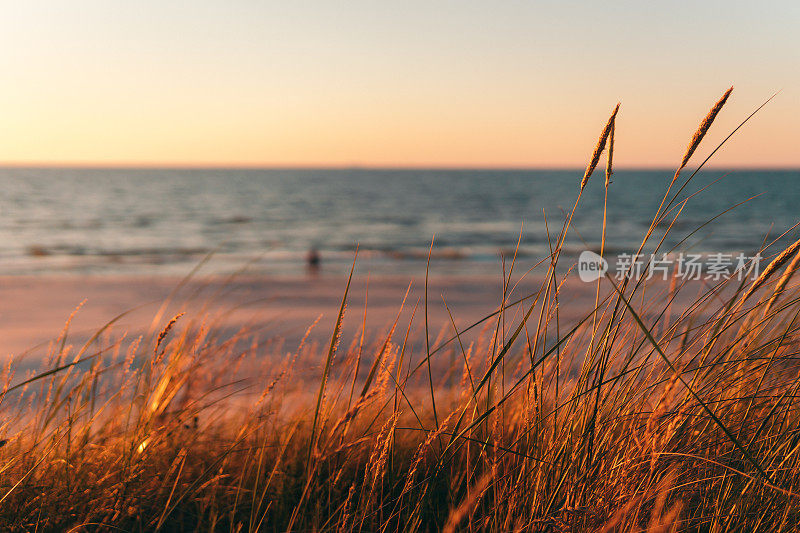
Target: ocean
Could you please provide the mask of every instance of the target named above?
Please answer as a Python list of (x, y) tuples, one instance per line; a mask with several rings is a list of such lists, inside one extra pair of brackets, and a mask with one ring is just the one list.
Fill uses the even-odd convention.
[[(435, 236), (431, 272), (441, 274), (499, 274), (502, 254), (511, 259), (522, 229), (517, 268), (528, 268), (546, 256), (577, 196), (582, 170), (268, 169), (150, 169), (0, 168), (0, 275), (100, 274), (183, 275), (212, 253), (203, 270), (225, 274), (245, 268), (257, 274), (288, 275), (305, 272), (308, 250), (318, 250), (322, 272), (345, 273), (358, 243), (360, 270), (382, 274), (423, 272), (431, 238)], [(710, 170), (701, 170), (677, 199), (689, 198), (662, 249), (698, 253), (753, 253), (788, 230), (767, 252), (773, 252), (800, 236), (794, 225), (800, 221), (800, 170)], [(668, 170), (618, 170), (609, 189), (606, 254), (635, 252), (673, 174)], [(600, 248), (605, 178), (600, 171), (589, 181), (574, 217), (562, 260), (571, 260), (582, 250)], [(659, 227), (654, 242), (664, 233)]]

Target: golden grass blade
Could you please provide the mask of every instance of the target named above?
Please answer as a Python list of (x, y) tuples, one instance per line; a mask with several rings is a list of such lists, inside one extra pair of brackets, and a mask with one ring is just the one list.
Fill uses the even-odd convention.
[(435, 424), (437, 429), (439, 428), (439, 421), (437, 412), (430, 360), (431, 351), (430, 348), (429, 327), (428, 308), (428, 287), (430, 262), (435, 236), (432, 237), (426, 265), (424, 292), (424, 311), (426, 356), (430, 393)]
[(606, 146), (607, 140), (612, 129), (620, 106), (619, 102), (614, 109), (605, 126), (600, 136), (584, 175), (580, 187), (581, 191), (584, 189), (588, 181), (598, 164), (601, 155)]
[(457, 327), (451, 311), (443, 295), (442, 296), (442, 300), (449, 317), (453, 329), (457, 338), (460, 351), (464, 360), (466, 372), (468, 376), (473, 397), (477, 403), (475, 386), (467, 355), (465, 350)]
[(358, 254), (358, 246), (355, 252), (355, 256), (353, 262), (345, 288), (334, 329), (327, 354), (319, 391), (317, 398), (310, 438), (307, 465), (307, 469), (311, 469), (311, 459), (315, 443), (316, 433), (325, 388), (332, 364), (332, 360), (338, 344), (341, 335), (342, 325), (348, 294), (352, 279)]
[(366, 396), (379, 367), (382, 362), (384, 357), (388, 350), (400, 317), (404, 309), (405, 304), (411, 288), (411, 284), (409, 284), (403, 297), (400, 307), (389, 331), (371, 367), (359, 397), (362, 398)]

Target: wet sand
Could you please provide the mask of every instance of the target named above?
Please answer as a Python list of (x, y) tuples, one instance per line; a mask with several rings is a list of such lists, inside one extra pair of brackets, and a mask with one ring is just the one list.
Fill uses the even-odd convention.
[[(321, 341), (330, 337), (346, 283), (345, 276), (324, 275), (313, 277), (303, 274), (298, 276), (272, 277), (198, 278), (183, 285), (172, 295), (182, 280), (170, 277), (100, 276), (0, 277), (0, 354), (3, 358), (29, 352), (28, 358), (37, 359), (47, 354), (48, 343), (56, 339), (75, 308), (86, 300), (71, 322), (69, 343), (79, 345), (115, 316), (129, 312), (114, 325), (114, 333), (135, 336), (161, 326), (179, 311), (199, 320), (206, 315), (216, 316), (216, 327), (232, 331), (247, 326), (258, 329), (260, 337), (284, 338), (289, 346), (300, 339), (308, 326), (322, 316), (311, 337)], [(408, 285), (412, 284), (400, 322), (402, 329), (407, 328), (414, 306), (418, 305), (414, 325), (424, 325), (424, 277), (355, 275), (348, 299), (345, 333), (360, 327), (367, 298), (367, 332), (385, 331), (397, 314)], [(458, 327), (463, 328), (495, 311), (501, 301), (502, 280), (500, 276), (451, 276), (428, 280), (428, 315), (433, 335), (451, 323), (441, 297), (446, 299)], [(561, 318), (565, 323), (585, 315), (594, 304), (594, 285), (582, 283), (571, 279), (562, 290)], [(542, 280), (532, 277), (522, 281), (514, 290), (511, 300), (536, 292)], [(171, 303), (161, 316), (157, 316), (159, 309), (171, 295)]]

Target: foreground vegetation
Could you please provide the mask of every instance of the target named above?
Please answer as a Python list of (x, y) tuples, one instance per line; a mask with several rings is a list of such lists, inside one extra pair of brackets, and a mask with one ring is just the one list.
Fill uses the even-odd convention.
[[(559, 258), (571, 223), (569, 215), (551, 240), (553, 252), (540, 267), (541, 289), (529, 295), (515, 293), (515, 258), (511, 260), (499, 308), (469, 328), (427, 323), (428, 299), (406, 303), (384, 336), (341, 338), (348, 288), (328, 345), (304, 342), (287, 354), (282, 346), (258, 344), (246, 330), (225, 338), (202, 316), (155, 317), (162, 324), (149, 336), (131, 341), (112, 337), (113, 321), (82, 347), (71, 348), (66, 327), (41, 371), (23, 377), (12, 364), (5, 370), (0, 433), (0, 529), (26, 531), (548, 531), (794, 530), (800, 517), (799, 334), (800, 300), (791, 279), (799, 264), (800, 240), (776, 256), (758, 278), (722, 280), (715, 284), (650, 286), (634, 278), (598, 280), (596, 305), (575, 325), (559, 321), (559, 306), (570, 298)], [(642, 244), (642, 250), (658, 251), (658, 228), (668, 227), (685, 206), (683, 170), (728, 97), (729, 90), (700, 125)], [(578, 198), (606, 152), (606, 195), (610, 193), (616, 109), (607, 123), (579, 189)], [(688, 305), (680, 296), (684, 290), (697, 291)]]

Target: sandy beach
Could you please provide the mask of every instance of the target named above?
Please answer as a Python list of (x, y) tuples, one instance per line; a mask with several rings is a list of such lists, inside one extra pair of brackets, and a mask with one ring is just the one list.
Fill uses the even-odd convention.
[[(320, 340), (330, 337), (347, 280), (345, 276), (331, 275), (310, 276), (300, 275), (279, 277), (250, 276), (198, 278), (181, 285), (181, 279), (176, 277), (109, 276), (80, 277), (72, 276), (0, 277), (0, 353), (5, 357), (27, 352), (32, 360), (46, 354), (49, 342), (57, 338), (71, 314), (80, 306), (70, 325), (69, 343), (82, 343), (106, 323), (123, 313), (127, 313), (114, 324), (114, 332), (135, 336), (161, 326), (178, 312), (187, 312), (187, 318), (202, 319), (204, 315), (216, 317), (216, 327), (232, 332), (246, 326), (259, 330), (260, 337), (285, 339), (289, 344), (299, 341), (308, 326), (322, 316), (311, 337)], [(348, 299), (345, 332), (360, 327), (366, 298), (368, 309), (367, 332), (385, 331), (397, 315), (406, 290), (412, 285), (399, 323), (406, 328), (414, 307), (418, 305), (414, 324), (421, 325), (424, 314), (424, 276), (371, 276), (355, 274)], [(431, 277), (428, 289), (429, 322), (434, 332), (451, 323), (443, 302), (444, 297), (459, 328), (466, 327), (496, 310), (502, 295), (502, 278), (498, 276)], [(562, 320), (568, 322), (582, 316), (594, 303), (594, 285), (570, 279), (563, 291)], [(541, 280), (531, 276), (514, 288), (511, 299), (527, 296), (537, 289)], [(157, 313), (169, 298), (170, 303), (159, 318)]]

